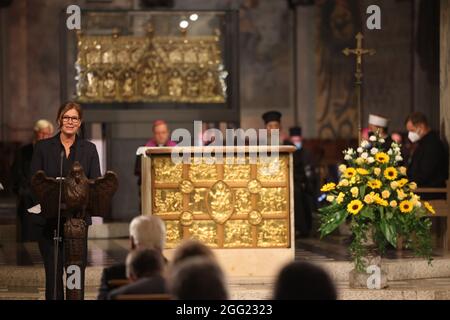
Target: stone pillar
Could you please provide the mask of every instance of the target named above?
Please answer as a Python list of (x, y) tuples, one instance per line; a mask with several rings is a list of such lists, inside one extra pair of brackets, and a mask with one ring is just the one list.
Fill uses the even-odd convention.
[(296, 10), (297, 20), (297, 51), (296, 49), (297, 57), (297, 87), (295, 88), (297, 97), (297, 122), (302, 128), (304, 137), (317, 137), (316, 122), (316, 87), (316, 58), (315, 54), (316, 44), (316, 6), (298, 6)]
[(441, 0), (440, 30), (440, 103), (441, 135), (449, 144), (450, 140), (450, 0)]

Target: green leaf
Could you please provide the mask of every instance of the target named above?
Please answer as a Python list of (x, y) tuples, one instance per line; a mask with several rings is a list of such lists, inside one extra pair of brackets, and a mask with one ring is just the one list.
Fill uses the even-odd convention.
[(373, 221), (375, 220), (375, 218), (374, 214), (373, 209), (367, 206), (365, 206), (361, 212), (360, 215), (369, 219)]
[(334, 203), (324, 207), (318, 209), (319, 212), (325, 214), (332, 213), (339, 210), (341, 207), (342, 206), (336, 203)]
[(341, 223), (343, 223), (348, 215), (348, 212), (345, 210), (340, 210), (333, 214), (328, 217), (327, 216), (327, 221), (321, 225), (320, 229), (319, 229), (321, 233), (321, 237), (323, 237), (329, 234), (335, 230)]
[(364, 184), (360, 186), (359, 191), (359, 198), (362, 199), (363, 199), (365, 195), (366, 185), (367, 184)]
[(389, 243), (395, 247), (397, 246), (397, 234), (395, 226), (391, 223), (385, 219), (381, 219), (380, 224), (380, 228), (386, 239)]

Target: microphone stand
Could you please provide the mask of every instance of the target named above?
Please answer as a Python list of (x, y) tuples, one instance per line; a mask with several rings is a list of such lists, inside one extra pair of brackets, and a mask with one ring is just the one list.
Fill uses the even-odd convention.
[(54, 239), (53, 237), (54, 243), (54, 284), (53, 299), (57, 301), (57, 288), (58, 278), (59, 244), (62, 240), (60, 236), (60, 225), (61, 217), (62, 193), (62, 189), (63, 177), (62, 179), (63, 164), (64, 150), (62, 150), (60, 154), (60, 169), (59, 194), (58, 207), (57, 226), (55, 231), (54, 229)]

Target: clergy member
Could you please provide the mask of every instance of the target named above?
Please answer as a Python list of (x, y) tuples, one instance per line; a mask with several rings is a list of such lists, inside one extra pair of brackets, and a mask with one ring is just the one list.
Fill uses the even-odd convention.
[[(408, 131), (408, 137), (411, 142), (417, 144), (411, 155), (408, 162), (408, 176), (410, 180), (416, 182), (419, 187), (426, 188), (434, 187), (439, 188), (445, 187), (448, 176), (448, 154), (443, 143), (440, 139), (437, 133), (431, 130), (425, 115), (419, 112), (414, 112), (408, 116), (406, 123), (406, 127)], [(439, 198), (445, 195), (435, 194), (421, 194), (422, 199), (432, 199)]]
[(383, 143), (383, 148), (386, 152), (390, 148), (393, 141), (392, 140), (388, 133), (388, 129), (389, 119), (380, 115), (371, 114), (369, 115), (368, 126), (368, 131), (369, 129), (368, 135), (369, 137), (378, 133), (380, 137), (384, 139), (385, 141), (384, 145)]
[(272, 130), (278, 130), (279, 138), (278, 144), (281, 145), (284, 140), (283, 136), (281, 132), (282, 128), (281, 123), (281, 119), (282, 115), (280, 112), (276, 111), (268, 111), (262, 115), (265, 124), (265, 128), (267, 131), (267, 144), (271, 144), (271, 138)]

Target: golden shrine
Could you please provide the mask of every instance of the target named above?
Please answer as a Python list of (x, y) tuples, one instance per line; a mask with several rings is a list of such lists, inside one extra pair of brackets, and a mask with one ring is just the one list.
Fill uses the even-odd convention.
[(228, 73), (224, 70), (224, 66), (220, 44), (220, 32), (216, 29), (216, 34), (209, 36), (189, 36), (185, 33), (175, 36), (159, 36), (154, 34), (153, 26), (149, 25), (146, 35), (122, 35), (117, 32), (111, 35), (94, 35), (77, 33), (77, 56), (75, 64), (77, 84), (76, 97), (80, 103), (133, 102), (224, 103), (226, 99), (226, 78)]
[[(174, 163), (171, 158), (172, 147), (147, 147), (142, 160), (142, 206), (143, 214), (153, 214), (159, 216), (166, 224), (166, 249), (173, 249), (184, 239), (191, 238), (196, 239), (212, 247), (232, 273), (241, 275), (264, 274), (279, 267), (280, 260), (284, 262), (294, 259), (293, 222), (292, 159), (291, 152), (296, 148), (288, 146), (280, 147), (246, 147), (244, 163), (219, 163), (209, 164), (194, 157), (200, 148), (214, 148), (215, 152), (236, 152), (235, 147), (208, 147), (176, 148), (184, 150), (192, 155), (188, 163)], [(265, 148), (270, 150), (277, 148), (279, 155), (268, 161), (258, 159), (252, 164), (249, 156), (250, 148), (260, 149)], [(267, 170), (275, 166), (276, 170)]]

